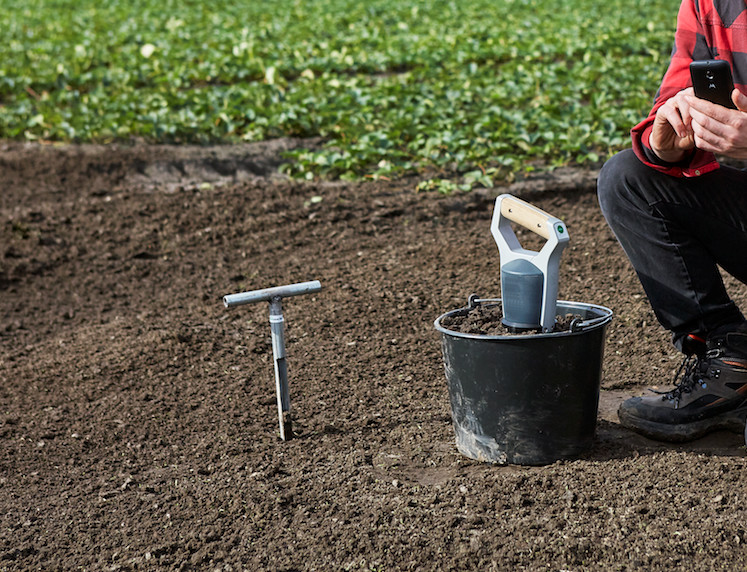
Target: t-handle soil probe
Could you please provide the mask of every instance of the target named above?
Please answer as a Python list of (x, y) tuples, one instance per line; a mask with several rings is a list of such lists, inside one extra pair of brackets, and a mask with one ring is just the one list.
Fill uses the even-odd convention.
[(282, 312), (282, 298), (318, 292), (322, 289), (319, 281), (310, 281), (289, 285), (269, 288), (224, 296), (223, 303), (226, 308), (269, 300), (270, 306), (270, 313), (269, 318), (271, 329), (279, 422), (281, 439), (285, 441), (292, 438), (292, 428), (290, 410), (290, 398), (288, 384), (285, 345), (284, 318)]
[[(490, 229), (499, 248), (501, 267), (501, 284), (503, 308), (503, 322), (513, 333), (541, 328), (543, 332), (552, 332), (555, 323), (558, 287), (559, 262), (563, 250), (569, 241), (568, 230), (562, 221), (529, 203), (507, 194), (497, 197)], [(546, 243), (538, 253), (522, 248), (509, 222), (520, 225), (546, 239)]]

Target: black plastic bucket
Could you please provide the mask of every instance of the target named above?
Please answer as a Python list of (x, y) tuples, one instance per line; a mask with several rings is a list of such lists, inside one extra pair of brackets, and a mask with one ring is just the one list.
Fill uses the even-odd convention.
[[(444, 318), (468, 313), (472, 305), (439, 316), (434, 325), (442, 335), (442, 347), (457, 447), (461, 453), (473, 459), (501, 464), (542, 465), (577, 456), (591, 449), (596, 427), (606, 326), (612, 320), (612, 311), (605, 307), (574, 302), (557, 301), (558, 315), (573, 314), (582, 317), (566, 332), (495, 336), (461, 333), (447, 329), (441, 324)], [(469, 304), (500, 304), (500, 299), (476, 300), (472, 297)]]

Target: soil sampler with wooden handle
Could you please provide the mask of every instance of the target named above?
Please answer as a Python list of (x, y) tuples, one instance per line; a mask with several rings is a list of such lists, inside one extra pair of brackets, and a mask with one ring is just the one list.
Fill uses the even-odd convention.
[[(500, 251), (502, 299), (480, 299), (475, 295), (470, 296), (467, 307), (455, 309), (439, 317), (433, 324), (442, 335), (442, 346), (457, 448), (468, 457), (489, 462), (539, 465), (577, 456), (592, 447), (597, 419), (605, 330), (612, 317), (612, 310), (591, 304), (557, 300), (560, 256), (569, 239), (565, 223), (521, 199), (505, 194), (496, 198), (491, 230)], [(487, 316), (501, 305), (503, 326), (509, 329), (509, 334), (476, 333), (452, 328), (455, 320), (466, 318), (477, 310)], [(538, 253), (521, 247), (513, 229), (512, 223), (536, 233), (547, 241)], [(574, 316), (568, 329), (556, 328), (556, 313)]]
[[(507, 194), (497, 196), (490, 230), (499, 248), (501, 268), (501, 285), (503, 309), (503, 324), (512, 332), (536, 330), (551, 332), (555, 324), (558, 289), (558, 278), (560, 257), (569, 240), (567, 228), (562, 221), (529, 203)], [(510, 223), (515, 223), (545, 238), (546, 242), (539, 252), (524, 249), (519, 242)]]

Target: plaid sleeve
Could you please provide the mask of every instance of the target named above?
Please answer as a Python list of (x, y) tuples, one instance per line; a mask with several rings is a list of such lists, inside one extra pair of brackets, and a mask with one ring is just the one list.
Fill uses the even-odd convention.
[(640, 160), (651, 167), (665, 173), (679, 177), (688, 177), (699, 176), (719, 168), (714, 154), (696, 149), (687, 159), (677, 164), (665, 163), (654, 154), (649, 145), (649, 138), (657, 110), (669, 99), (682, 90), (691, 86), (689, 67), (690, 61), (716, 58), (718, 54), (714, 53), (706, 39), (706, 33), (702, 24), (700, 0), (683, 0), (678, 13), (674, 47), (669, 65), (655, 98), (654, 105), (647, 118), (633, 128), (631, 132), (634, 151)]

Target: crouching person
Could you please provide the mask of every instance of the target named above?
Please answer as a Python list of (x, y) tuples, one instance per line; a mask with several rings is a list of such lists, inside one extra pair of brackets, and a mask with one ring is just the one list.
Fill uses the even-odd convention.
[[(685, 355), (672, 390), (626, 400), (617, 411), (622, 425), (652, 438), (669, 441), (687, 441), (718, 429), (744, 430), (747, 413), (747, 321), (726, 290), (718, 267), (747, 284), (747, 171), (718, 163), (716, 154), (736, 159), (747, 159), (747, 53), (739, 53), (747, 44), (747, 6), (743, 0), (683, 0), (679, 11), (674, 52), (649, 116), (632, 130), (633, 149), (619, 153), (605, 164), (598, 179), (598, 195), (602, 212), (637, 273), (659, 322), (672, 333), (673, 344)], [(688, 65), (695, 60), (714, 59), (715, 55), (730, 62), (736, 86), (731, 97), (737, 109), (730, 109), (693, 96)]]

